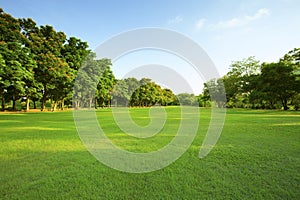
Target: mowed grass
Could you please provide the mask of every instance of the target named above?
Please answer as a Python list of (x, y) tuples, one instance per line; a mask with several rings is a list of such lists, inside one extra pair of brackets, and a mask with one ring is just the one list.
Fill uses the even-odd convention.
[[(12, 114), (0, 113), (0, 120), (1, 142), (0, 147), (0, 185), (1, 199), (226, 199), (230, 198), (237, 199), (300, 199), (300, 112), (233, 110), (227, 109), (226, 120), (222, 134), (215, 148), (203, 159), (198, 158), (199, 150), (207, 130), (210, 117), (210, 109), (201, 109), (199, 130), (194, 142), (183, 156), (166, 168), (153, 172), (141, 174), (133, 174), (117, 171), (106, 166), (95, 159), (86, 149), (79, 138), (73, 121), (72, 112), (40, 113), (16, 113)], [(160, 133), (150, 138), (144, 139), (137, 139), (124, 134), (114, 123), (110, 109), (103, 109), (96, 112), (100, 123), (109, 138), (117, 145), (125, 149), (136, 152), (147, 152), (161, 148), (169, 142), (176, 133), (180, 122), (179, 112), (177, 108), (172, 107), (167, 108), (168, 120)], [(145, 126), (149, 121), (147, 108), (134, 108), (130, 110), (135, 123)]]

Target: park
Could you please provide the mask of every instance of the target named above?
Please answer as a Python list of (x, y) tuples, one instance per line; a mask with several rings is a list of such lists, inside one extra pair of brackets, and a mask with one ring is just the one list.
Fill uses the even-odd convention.
[[(232, 62), (224, 75), (207, 80), (201, 86), (201, 93), (175, 93), (172, 89), (162, 85), (147, 77), (139, 78), (134, 77), (118, 78), (113, 70), (113, 61), (109, 58), (98, 58), (85, 41), (57, 30), (51, 25), (40, 25), (31, 18), (17, 18), (0, 8), (0, 99), (1, 103), (0, 114), (0, 199), (300, 199), (300, 172), (300, 49), (297, 44), (278, 57), (276, 61), (261, 61), (252, 55)], [(188, 126), (184, 132), (196, 126), (196, 133), (193, 140), (176, 160), (161, 168), (144, 172), (119, 170), (101, 162), (87, 146), (80, 134), (76, 114), (81, 111), (86, 113), (91, 111), (102, 131), (112, 144), (123, 150), (138, 154), (146, 154), (161, 150), (175, 139), (179, 129), (187, 118), (194, 126)], [(162, 127), (157, 127), (157, 133), (148, 137), (133, 137), (134, 133), (121, 128), (113, 114), (126, 112), (135, 125), (146, 128), (154, 119), (150, 112), (163, 110), (165, 120)], [(224, 114), (220, 133), (206, 156), (199, 158), (199, 150), (203, 147), (208, 131), (214, 125), (212, 118), (215, 110), (221, 110)], [(269, 15), (267, 9), (259, 9), (255, 15), (243, 17), (244, 25)], [(92, 136), (94, 130), (87, 122), (85, 128)], [(184, 109), (194, 111), (186, 115), (181, 114)], [(181, 18), (177, 17), (171, 23), (180, 23)], [(107, 146), (95, 146), (94, 149), (105, 149)], [(218, 23), (221, 28), (227, 28), (225, 23)], [(162, 115), (158, 115), (156, 120), (162, 121)], [(200, 20), (199, 29), (206, 20)], [(169, 156), (164, 154), (163, 160)], [(116, 158), (111, 154), (111, 160)]]

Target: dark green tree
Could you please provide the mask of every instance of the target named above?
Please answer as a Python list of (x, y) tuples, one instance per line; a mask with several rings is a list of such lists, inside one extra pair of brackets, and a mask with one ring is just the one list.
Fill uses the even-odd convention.
[(240, 61), (233, 61), (230, 67), (230, 71), (222, 78), (225, 88), (226, 92), (227, 104), (228, 107), (248, 107), (252, 102), (249, 101), (249, 97), (253, 91), (253, 84), (256, 80), (256, 76), (260, 74), (260, 61), (256, 60), (254, 56), (249, 57), (244, 59)]
[(140, 81), (140, 86), (135, 90), (131, 96), (130, 103), (131, 106), (135, 106), (146, 107), (152, 106), (156, 104), (161, 104), (162, 102), (163, 95), (163, 91), (161, 87), (155, 83), (151, 81), (151, 79), (146, 78), (142, 78)]
[(100, 79), (97, 86), (96, 99), (97, 102), (100, 107), (109, 107), (111, 104), (112, 95), (114, 86), (116, 81), (112, 71), (111, 71), (110, 67), (112, 64), (110, 60), (108, 59), (102, 59), (96, 61), (99, 66), (100, 71), (101, 69), (101, 74)]
[[(7, 14), (6, 15), (1, 8), (0, 13), (0, 31), (1, 33), (0, 40), (1, 68), (0, 73), (0, 89), (2, 105), (2, 110), (6, 109), (5, 108), (5, 98), (4, 92), (6, 92), (6, 96), (13, 102), (12, 107), (13, 110), (16, 110), (16, 101), (22, 97), (27, 97), (32, 90), (32, 84), (34, 81), (34, 76), (33, 71), (36, 67), (36, 63), (33, 58), (33, 56), (29, 48), (25, 46), (26, 39), (21, 33), (20, 21)], [(27, 101), (26, 111), (29, 107), (29, 99)]]
[(282, 62), (277, 62), (279, 63), (264, 63), (262, 66), (261, 82), (261, 86), (260, 91), (265, 93), (271, 98), (280, 101), (284, 110), (285, 110), (289, 109), (288, 104), (291, 99), (297, 92), (298, 82), (296, 81), (296, 77), (297, 77), (293, 72), (293, 67)]

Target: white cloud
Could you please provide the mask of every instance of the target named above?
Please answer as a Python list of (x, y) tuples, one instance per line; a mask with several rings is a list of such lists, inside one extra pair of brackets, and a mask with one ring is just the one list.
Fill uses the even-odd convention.
[(263, 16), (267, 16), (271, 14), (270, 13), (268, 9), (264, 8), (259, 10), (252, 16), (246, 16), (245, 19), (250, 21), (259, 19), (263, 17)]
[(221, 21), (215, 26), (218, 28), (231, 28), (239, 26), (244, 22), (241, 19), (237, 18), (233, 18), (233, 19), (226, 21)]
[(265, 16), (271, 15), (268, 9), (264, 8), (261, 9), (259, 9), (255, 14), (251, 16), (247, 15), (230, 19), (231, 20), (221, 21), (216, 24), (212, 25), (213, 28), (233, 28), (245, 25), (251, 22), (252, 21), (260, 19)]
[(169, 24), (177, 24), (182, 22), (183, 20), (184, 19), (180, 16), (176, 16), (176, 17), (168, 21)]
[(195, 26), (197, 30), (198, 28), (198, 30), (202, 28), (203, 28), (204, 24), (206, 20), (205, 18), (200, 18), (202, 19), (197, 20)]

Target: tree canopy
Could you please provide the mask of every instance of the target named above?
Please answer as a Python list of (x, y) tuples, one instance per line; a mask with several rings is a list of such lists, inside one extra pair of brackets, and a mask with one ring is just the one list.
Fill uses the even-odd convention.
[[(51, 25), (38, 26), (34, 20), (30, 19), (17, 19), (6, 13), (1, 8), (0, 13), (0, 67), (0, 85), (1, 105), (2, 111), (7, 108), (6, 102), (12, 102), (11, 110), (17, 110), (16, 101), (26, 101), (25, 110), (29, 110), (31, 101), (36, 109), (36, 101), (40, 102), (41, 110), (46, 110), (46, 103), (51, 104), (51, 110), (55, 111), (60, 104), (60, 109), (64, 109), (66, 103), (71, 105), (73, 96), (74, 98), (75, 108), (86, 107), (104, 107), (111, 106), (112, 101), (114, 105), (121, 106), (149, 106), (157, 104), (166, 105), (173, 105), (176, 98), (171, 89), (164, 89), (146, 77), (140, 80), (133, 78), (117, 80), (110, 68), (112, 64), (109, 58), (97, 60), (95, 53), (88, 49), (88, 44), (75, 37), (67, 37), (64, 32), (56, 31)], [(78, 84), (74, 85), (78, 72), (80, 75), (77, 79)]]
[[(74, 98), (74, 108), (87, 107), (132, 106), (147, 106), (160, 105), (165, 106), (174, 105), (197, 106), (207, 106), (253, 108), (281, 108), (285, 110), (290, 109), (299, 109), (300, 105), (300, 48), (296, 48), (286, 53), (278, 62), (270, 63), (262, 63), (253, 56), (232, 63), (227, 74), (221, 78), (204, 82), (203, 93), (198, 95), (184, 93), (175, 95), (170, 89), (162, 87), (148, 78), (137, 79), (132, 77), (120, 80), (116, 79), (111, 69), (112, 64), (109, 58), (96, 59), (96, 54), (89, 49), (87, 43), (75, 37), (68, 37), (63, 31), (57, 31), (50, 25), (38, 26), (33, 19), (17, 19), (6, 13), (0, 7), (0, 91), (1, 109), (17, 110), (17, 102), (21, 102), (22, 108), (27, 111), (32, 107), (36, 108), (39, 103), (42, 111), (50, 107), (53, 112), (59, 107), (63, 110), (66, 106), (71, 106)], [(80, 84), (75, 85), (75, 80)], [(225, 92), (227, 101), (225, 102)]]
[[(58, 104), (60, 103), (63, 110), (64, 106), (64, 101), (71, 102), (75, 78), (80, 67), (85, 64), (86, 65), (91, 64), (97, 66), (101, 66), (101, 76), (93, 77), (100, 80), (97, 89), (97, 101), (101, 106), (108, 104), (109, 94), (114, 84), (114, 77), (110, 69), (111, 63), (109, 59), (95, 60), (95, 55), (89, 56), (91, 52), (88, 48), (88, 44), (75, 37), (68, 38), (62, 31), (56, 31), (51, 25), (39, 26), (31, 19), (17, 19), (6, 13), (1, 8), (0, 17), (0, 30), (1, 34), (0, 39), (0, 83), (1, 107), (3, 111), (6, 107), (6, 102), (13, 102), (11, 109), (16, 111), (16, 100), (26, 100), (26, 105), (25, 109), (29, 111), (29, 104), (31, 99), (34, 103), (41, 100), (41, 110), (46, 110), (46, 103), (50, 101), (52, 110), (56, 110)], [(89, 73), (94, 75), (96, 73)]]
[[(293, 109), (298, 110), (300, 106), (300, 48), (295, 48), (283, 56), (278, 62), (270, 63), (261, 63), (253, 57), (246, 58), (241, 61), (236, 61), (232, 63), (230, 70), (226, 75), (219, 79), (223, 81), (225, 86), (227, 101), (226, 107), (253, 108), (267, 108), (271, 109), (280, 108), (286, 110), (290, 108)], [(208, 91), (204, 90), (203, 96), (209, 95)], [(211, 83), (212, 81), (204, 84), (204, 86)], [(218, 86), (214, 86), (211, 88), (215, 88)]]

